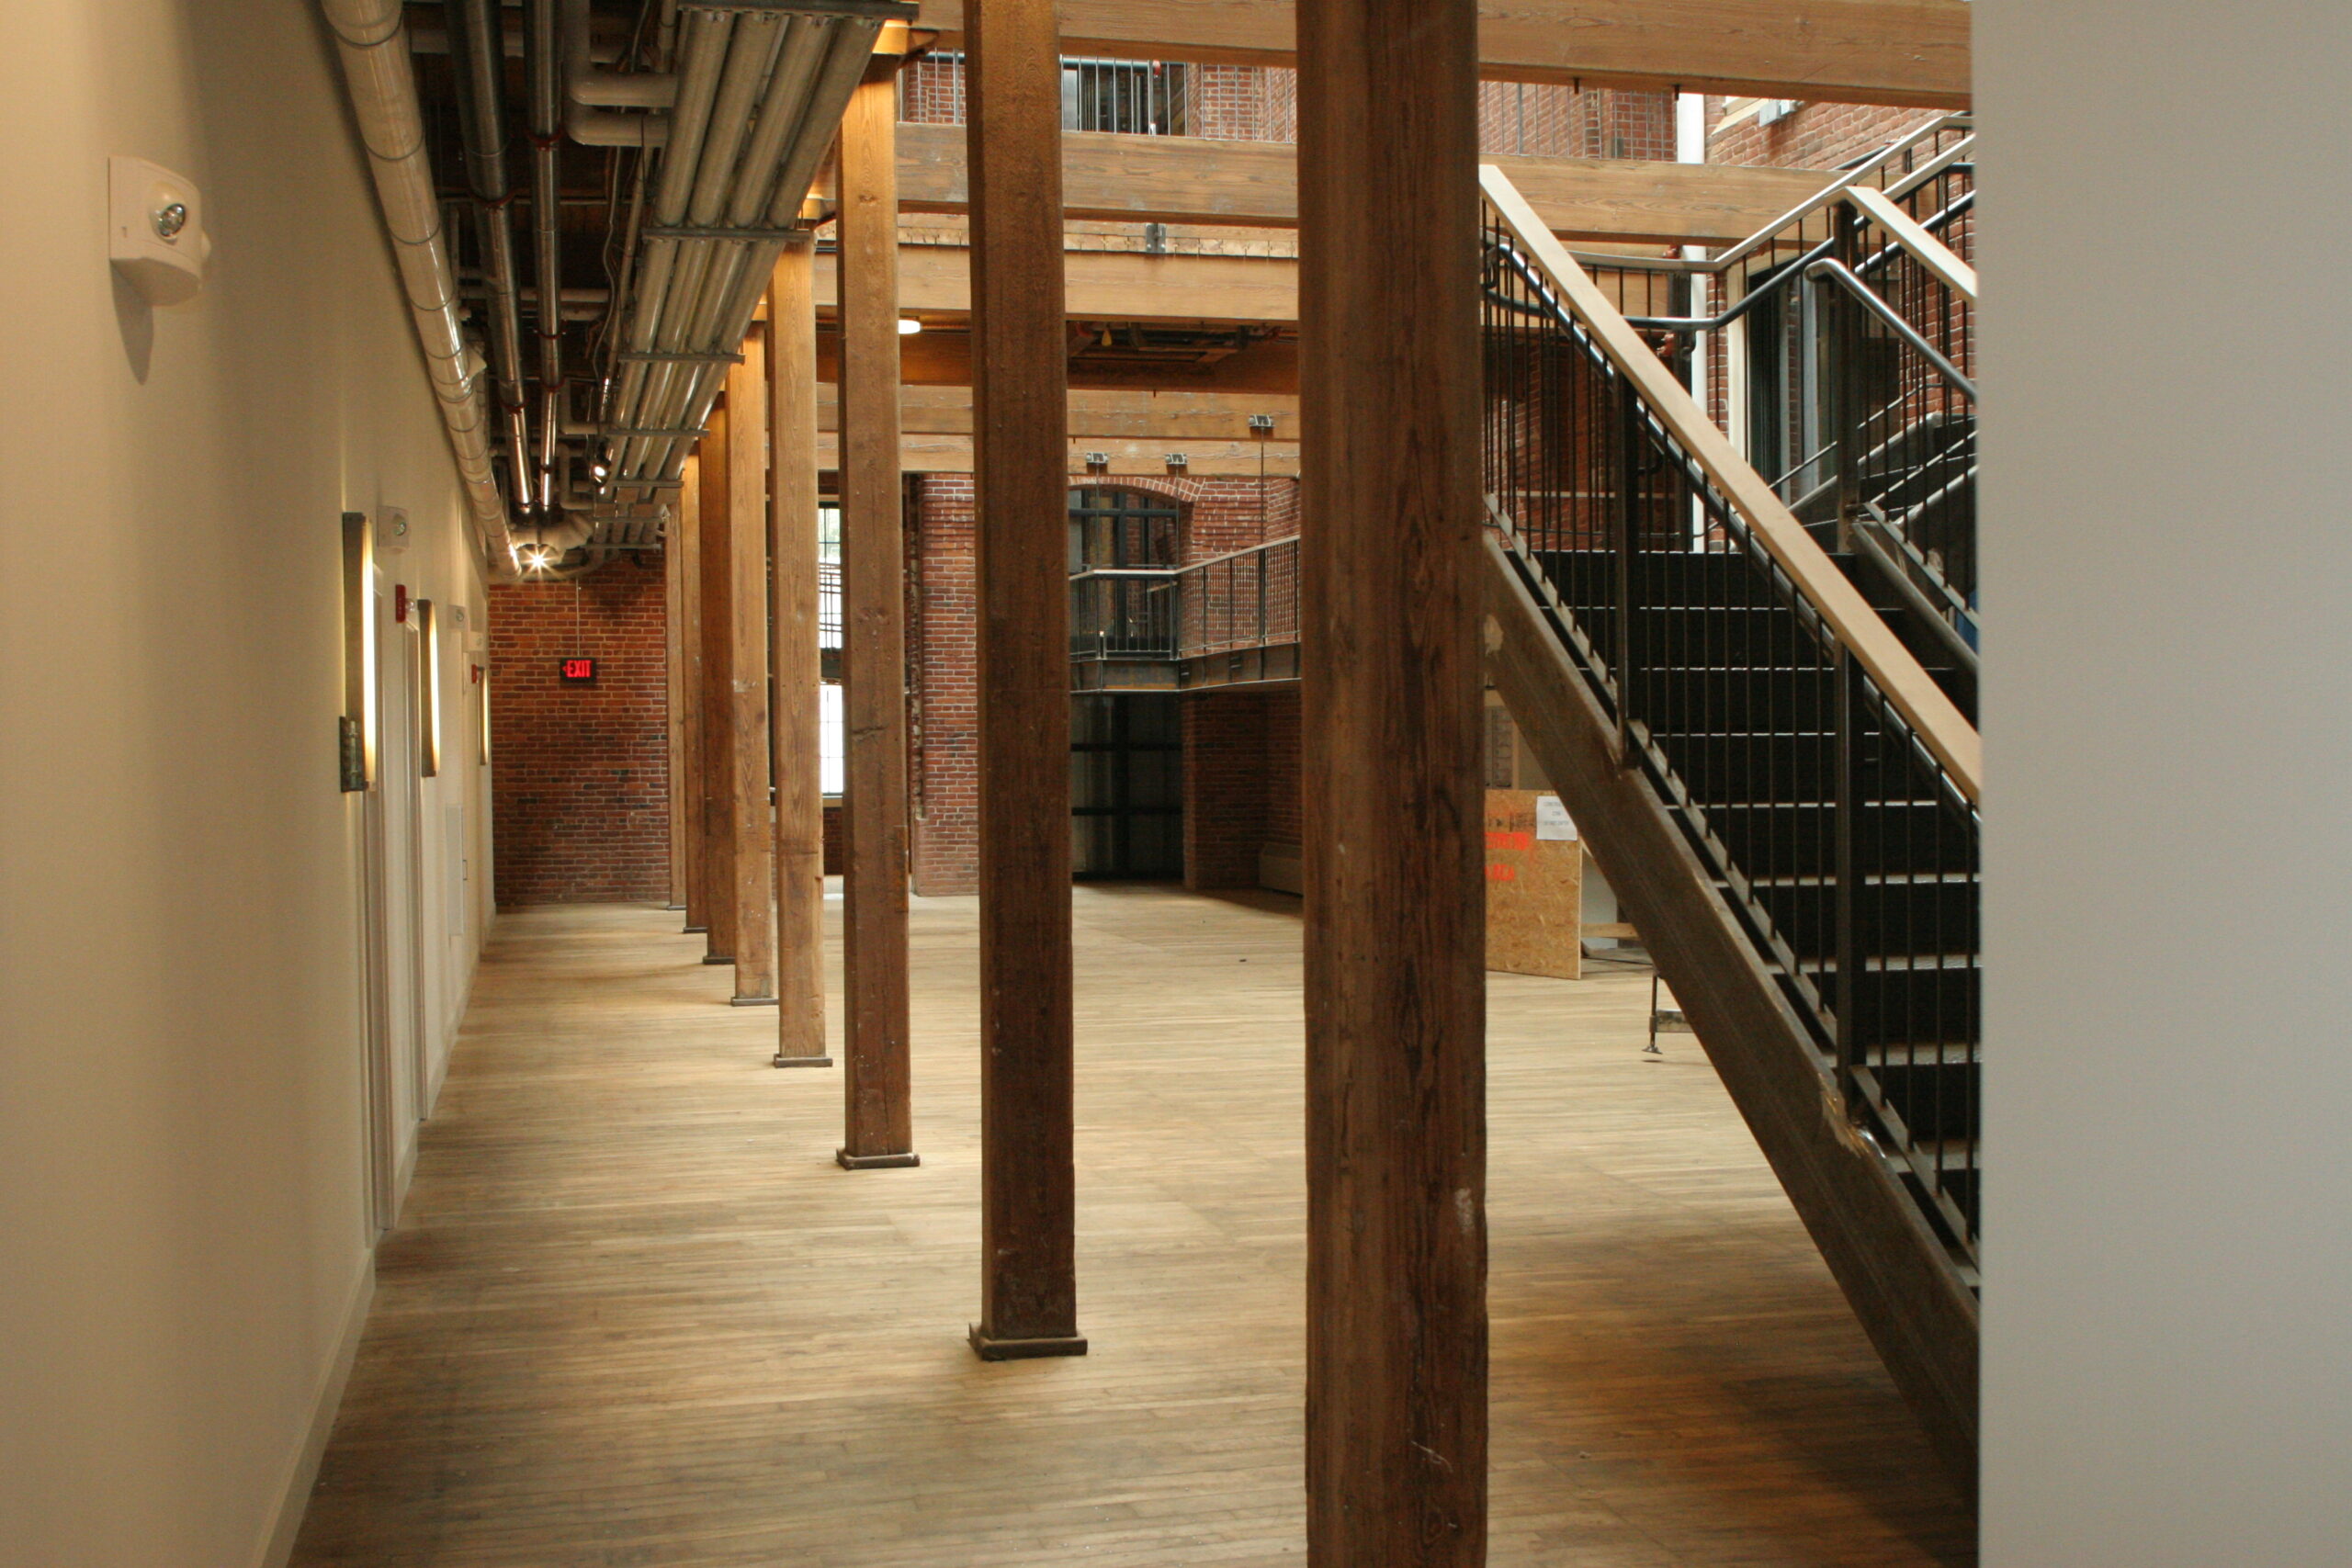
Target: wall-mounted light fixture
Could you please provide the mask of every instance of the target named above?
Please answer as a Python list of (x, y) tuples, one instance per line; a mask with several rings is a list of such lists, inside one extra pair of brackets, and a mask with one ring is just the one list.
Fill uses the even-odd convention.
[(423, 660), (422, 705), (422, 776), (434, 778), (439, 774), (441, 759), (440, 716), (441, 704), (441, 669), (438, 629), (434, 601), (419, 597), (413, 605), (422, 646)]
[(211, 242), (203, 223), (203, 200), (193, 183), (146, 160), (119, 155), (108, 158), (109, 259), (113, 267), (153, 306), (172, 306), (192, 299), (199, 292)]
[(368, 513), (352, 512), (342, 513), (344, 615), (344, 707), (339, 718), (339, 785), (345, 793), (366, 791), (373, 782), (375, 753), (375, 633), (372, 599), (372, 532)]
[(1165, 455), (1164, 461), (1167, 468), (1170, 474), (1182, 474), (1188, 471), (1189, 458), (1186, 454), (1170, 452)]

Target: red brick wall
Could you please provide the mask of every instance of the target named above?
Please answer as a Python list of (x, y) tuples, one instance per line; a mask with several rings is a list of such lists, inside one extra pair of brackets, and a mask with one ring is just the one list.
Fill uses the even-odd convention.
[[(489, 599), (495, 895), (501, 907), (550, 903), (668, 901), (665, 593), (660, 557), (623, 558), (574, 583), (492, 584)], [(582, 654), (598, 660), (596, 682), (570, 687), (559, 680), (559, 660)]]
[[(1487, 83), (1480, 87), (1481, 151), (1493, 153), (1673, 161), (1675, 154), (1674, 99), (1672, 94), (1597, 89), (1584, 92), (1556, 85)], [(1183, 124), (1187, 134), (1201, 138), (1294, 142), (1297, 137), (1297, 74), (1291, 69), (1194, 63), (1187, 67)], [(900, 76), (900, 118), (912, 123), (962, 124), (967, 110), (961, 57), (914, 62)]]
[(1193, 890), (1258, 886), (1260, 851), (1270, 843), (1297, 844), (1301, 840), (1300, 704), (1296, 687), (1210, 691), (1187, 697), (1183, 705), (1185, 884)]
[(971, 893), (978, 887), (977, 711), (977, 615), (973, 480), (969, 475), (928, 475), (917, 480), (908, 547), (913, 592), (909, 639), (912, 673), (910, 707), (912, 886), (919, 895), (936, 896)]
[(920, 59), (908, 65), (899, 74), (900, 119), (910, 122), (937, 124), (962, 124), (965, 118), (964, 76), (960, 57), (948, 60)]
[(1481, 152), (1491, 153), (1559, 157), (1673, 161), (1676, 156), (1675, 98), (1670, 93), (1596, 89), (1583, 92), (1550, 84), (1481, 83), (1479, 103)]
[[(976, 891), (978, 868), (976, 597), (973, 480), (968, 475), (935, 474), (920, 478), (910, 513), (909, 554), (914, 581), (909, 646), (915, 663), (910, 703), (913, 887), (930, 897)], [(1115, 485), (1170, 496), (1185, 505), (1184, 560), (1194, 560), (1296, 534), (1298, 524), (1297, 482), (1279, 476), (1265, 482), (1261, 528), (1260, 480), (1252, 477), (1119, 479)]]
[(1708, 161), (1714, 164), (1833, 169), (1858, 156), (1876, 151), (1912, 128), (1936, 117), (1939, 111), (1834, 103), (1803, 103), (1795, 112), (1769, 126), (1759, 126), (1752, 114), (1724, 130), (1712, 130), (1723, 119), (1729, 100), (1713, 96), (1707, 99)]

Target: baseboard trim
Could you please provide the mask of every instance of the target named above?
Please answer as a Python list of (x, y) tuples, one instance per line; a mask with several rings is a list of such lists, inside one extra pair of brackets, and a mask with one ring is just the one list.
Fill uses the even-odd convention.
[(372, 1252), (367, 1255), (346, 1311), (339, 1343), (314, 1404), (308, 1429), (295, 1459), (292, 1472), (278, 1503), (275, 1523), (256, 1562), (258, 1568), (282, 1568), (290, 1560), (364, 1333), (375, 1287), (375, 1265)]

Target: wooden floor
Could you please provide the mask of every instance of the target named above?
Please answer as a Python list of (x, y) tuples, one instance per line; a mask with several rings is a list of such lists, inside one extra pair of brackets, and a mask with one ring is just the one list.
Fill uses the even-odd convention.
[[(1154, 887), (1078, 892), (1080, 1290), (1087, 1359), (982, 1365), (962, 1337), (977, 1301), (976, 906), (969, 900), (917, 900), (914, 929), (918, 1169), (845, 1173), (835, 1166), (840, 1074), (769, 1067), (774, 1014), (726, 1006), (727, 971), (701, 966), (674, 914), (619, 906), (533, 909), (502, 917), (399, 1231), (384, 1244), (375, 1310), (296, 1556), (297, 1563), (549, 1568), (1302, 1563), (1302, 1006), (1295, 901), (1204, 899)], [(1664, 1062), (1642, 1057), (1648, 981), (1622, 974), (1575, 982), (1492, 977), (1493, 1561), (1497, 1565), (1966, 1564), (1973, 1530), (1690, 1035), (1668, 1035)]]

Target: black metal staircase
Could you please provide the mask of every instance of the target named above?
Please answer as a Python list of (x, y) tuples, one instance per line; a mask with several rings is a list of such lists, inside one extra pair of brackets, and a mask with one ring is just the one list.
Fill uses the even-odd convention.
[[(1485, 287), (1490, 668), (1555, 788), (1560, 790), (1881, 1352), (1957, 1474), (1973, 1472), (1980, 1174), (1979, 835), (1973, 604), (1956, 583), (1959, 538), (1973, 574), (1973, 385), (1900, 310), (1851, 300), (1847, 354), (1813, 362), (1826, 429), (1803, 495), (1787, 498), (1746, 463), (1669, 367), (1689, 318), (1633, 322), (1489, 170)], [(1863, 209), (1833, 212), (1816, 285), (1826, 298), (1889, 267)], [(1891, 338), (1952, 373), (1927, 378), (1873, 344)]]

